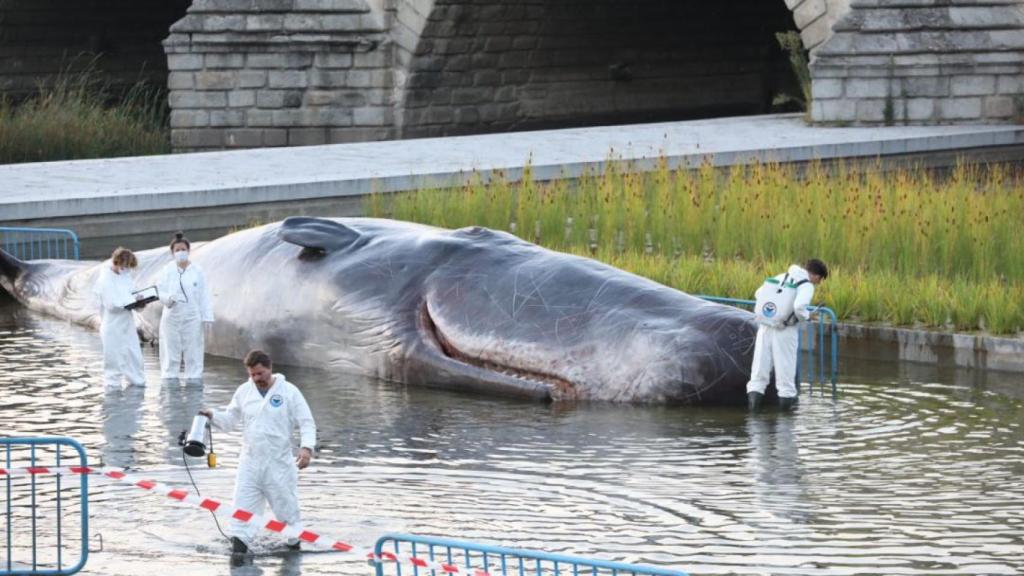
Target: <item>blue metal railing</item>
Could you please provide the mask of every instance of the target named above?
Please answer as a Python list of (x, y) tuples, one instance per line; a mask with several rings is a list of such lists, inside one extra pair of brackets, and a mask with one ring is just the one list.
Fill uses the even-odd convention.
[[(69, 488), (62, 485), (62, 475), (43, 476), (29, 475), (26, 482), (15, 484), (11, 476), (5, 474), (6, 494), (5, 517), (4, 521), (6, 541), (3, 550), (4, 557), (0, 560), (0, 575), (35, 575), (46, 576), (75, 574), (85, 566), (88, 556), (88, 480), (86, 474), (79, 474), (80, 550), (76, 564), (68, 566), (64, 554), (66, 532), (64, 522), (65, 505), (63, 491)], [(88, 466), (85, 450), (79, 443), (70, 438), (55, 437), (51, 438), (0, 438), (0, 448), (5, 454), (5, 468), (11, 469), (15, 467), (68, 466), (61, 452), (62, 447), (70, 447), (77, 453), (78, 461), (69, 465)], [(23, 561), (17, 556), (31, 540), (31, 561)], [(55, 526), (40, 526), (40, 518), (53, 518)], [(25, 497), (16, 490), (29, 488), (28, 505), (24, 503)], [(20, 455), (28, 452), (27, 461), (15, 460), (11, 456)], [(53, 546), (40, 546), (40, 539), (54, 542)], [(26, 528), (30, 528), (29, 538), (23, 536)], [(51, 464), (44, 459), (49, 456), (55, 457)], [(15, 506), (13, 496), (18, 496), (19, 503)], [(55, 538), (48, 532), (51, 527), (55, 532)], [(15, 526), (19, 540), (15, 542)], [(43, 496), (42, 502), (37, 498), (39, 494)], [(29, 551), (23, 550), (27, 558)], [(16, 523), (15, 512), (19, 515)], [(46, 529), (47, 534), (39, 534)]]
[[(447, 564), (458, 568), (458, 575), (472, 575), (478, 570), (494, 576), (687, 576), (685, 572), (652, 566), (608, 561), (560, 554), (556, 554), (495, 546), (473, 542), (434, 537), (399, 534), (386, 534), (377, 540), (374, 550), (377, 558), (384, 557), (385, 553), (412, 555), (427, 560)], [(385, 576), (385, 567), (394, 567), (394, 576), (402, 576), (403, 569), (412, 576), (428, 575), (433, 576), (446, 576), (426, 568), (402, 566), (398, 562), (376, 561), (376, 576)], [(390, 550), (384, 551), (390, 541)], [(407, 545), (407, 549), (402, 549), (402, 544)]]
[[(832, 309), (822, 306), (810, 307), (812, 321), (800, 323), (800, 341), (797, 368), (797, 385), (804, 380), (803, 368), (806, 367), (806, 379), (812, 390), (815, 383), (824, 386), (826, 374), (831, 384), (831, 391), (834, 398), (837, 393), (838, 367), (838, 330), (837, 317)], [(697, 297), (714, 302), (753, 309), (755, 300), (738, 299), (703, 295)], [(828, 351), (826, 354), (826, 331), (829, 339)]]
[(55, 228), (0, 227), (0, 246), (8, 253), (21, 260), (48, 259), (79, 259), (80, 244), (77, 235), (72, 230)]

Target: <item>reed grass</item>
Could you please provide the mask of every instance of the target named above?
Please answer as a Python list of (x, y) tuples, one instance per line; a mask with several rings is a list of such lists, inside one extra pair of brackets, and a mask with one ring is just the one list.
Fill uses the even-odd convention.
[(501, 174), (479, 175), (455, 190), (422, 190), (390, 196), (374, 195), (367, 200), (366, 213), (453, 228), (476, 225), (509, 231), (550, 248), (588, 255), (688, 292), (749, 299), (765, 276), (781, 272), (790, 263), (817, 256), (831, 265), (834, 274), (819, 290), (817, 298), (834, 309), (840, 319), (1005, 333), (1019, 332), (1024, 322), (1024, 236), (1019, 229), (1024, 220), (1024, 181), (1020, 172), (998, 166), (960, 165), (943, 177), (922, 169), (886, 170), (814, 165), (800, 169), (789, 165), (757, 164), (724, 170), (706, 164), (695, 170), (671, 170), (663, 159), (655, 171), (643, 173), (613, 162), (601, 173), (588, 174), (574, 181), (536, 182), (528, 169), (522, 183), (509, 183)]
[(112, 95), (91, 69), (84, 72), (61, 74), (52, 86), (43, 88), (34, 96), (16, 105), (8, 100), (0, 100), (0, 163), (14, 163), (170, 153), (171, 149), (166, 120), (167, 113), (162, 92), (139, 82), (118, 98)]

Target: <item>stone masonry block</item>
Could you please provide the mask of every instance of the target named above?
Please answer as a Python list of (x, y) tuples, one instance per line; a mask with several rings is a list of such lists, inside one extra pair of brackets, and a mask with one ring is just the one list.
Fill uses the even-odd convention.
[(353, 66), (354, 59), (352, 54), (346, 53), (319, 53), (315, 55), (314, 64), (315, 68), (338, 69), (349, 68)]
[(878, 123), (885, 121), (885, 109), (886, 101), (878, 99), (864, 99), (856, 101), (856, 121), (863, 123)]
[(251, 53), (247, 55), (247, 66), (250, 68), (275, 68), (281, 70), (288, 70), (293, 71), (299, 69), (307, 68), (312, 65), (313, 57), (313, 53), (297, 52), (292, 53), (269, 53), (265, 54)]
[(824, 79), (817, 79), (812, 81), (812, 96), (814, 99), (823, 98), (837, 98), (843, 96), (843, 81), (840, 79), (822, 78)]
[(938, 101), (938, 115), (943, 120), (973, 120), (981, 118), (981, 98), (975, 97), (967, 98), (951, 98)]
[(246, 31), (280, 31), (284, 29), (284, 22), (285, 18), (283, 14), (260, 14), (256, 15), (246, 15)]
[(227, 97), (225, 92), (196, 92), (172, 91), (168, 97), (169, 106), (173, 109), (204, 108), (222, 108), (227, 106)]
[(215, 15), (208, 15), (201, 19), (203, 31), (208, 32), (244, 31), (246, 28), (246, 16), (235, 14), (217, 14)]
[(299, 70), (272, 70), (268, 72), (268, 86), (271, 88), (305, 88), (308, 84), (307, 72)]
[(220, 129), (202, 128), (204, 129), (172, 129), (171, 135), (172, 139), (172, 146), (176, 148), (194, 149), (205, 148), (219, 148), (223, 146), (224, 138), (224, 131)]
[(210, 127), (240, 127), (245, 126), (245, 113), (241, 110), (214, 110), (210, 112)]
[(275, 147), (286, 146), (288, 135), (286, 129), (267, 129), (263, 131), (263, 146), (270, 147)]
[(888, 79), (872, 79), (850, 78), (845, 82), (845, 93), (848, 98), (883, 98), (889, 95), (889, 83)]
[(203, 54), (170, 54), (167, 57), (168, 70), (173, 71), (198, 70), (203, 68)]
[(225, 131), (225, 146), (233, 148), (260, 147), (263, 142), (263, 131), (259, 129), (251, 129), (243, 128), (241, 129), (233, 129)]
[(259, 70), (254, 71), (246, 70), (238, 72), (238, 88), (261, 88), (266, 86), (267, 78), (267, 72)]
[(1024, 75), (1007, 75), (998, 77), (998, 94), (1024, 94)]
[(296, 110), (297, 114), (297, 122), (293, 125), (298, 126), (343, 127), (352, 125), (353, 121), (353, 111), (346, 109), (331, 108), (309, 109)]
[(930, 98), (911, 98), (906, 100), (906, 116), (908, 121), (921, 122), (931, 120), (935, 113), (936, 104), (934, 99)]
[(825, 99), (823, 100), (814, 100), (812, 104), (814, 108), (814, 120), (824, 122), (848, 122), (856, 119), (857, 110), (855, 101), (848, 99)]
[(324, 128), (294, 128), (288, 130), (288, 142), (289, 146), (320, 145), (325, 144), (327, 140), (327, 130)]
[(902, 79), (902, 94), (908, 97), (945, 97), (949, 95), (950, 91), (950, 79), (947, 77), (914, 77)]
[(170, 72), (168, 76), (168, 81), (167, 88), (170, 90), (185, 90), (194, 88), (194, 77), (192, 72)]
[(229, 90), (235, 87), (236, 81), (236, 72), (214, 71), (205, 70), (195, 73), (195, 88), (202, 91), (209, 90)]
[(294, 0), (293, 10), (298, 11), (311, 11), (318, 12), (325, 11), (348, 12), (358, 13), (367, 11), (368, 7), (364, 0)]
[(260, 90), (256, 92), (257, 107), (262, 108), (296, 108), (302, 105), (302, 91), (294, 90)]
[(380, 107), (362, 107), (353, 110), (353, 124), (356, 126), (385, 126), (393, 123), (393, 114), (392, 109)]
[(309, 86), (315, 88), (342, 88), (348, 86), (348, 71), (329, 70), (313, 69), (309, 73)]
[(393, 137), (392, 128), (388, 127), (359, 127), (357, 128), (351, 128), (333, 129), (329, 130), (329, 143), (335, 143), (376, 141), (388, 139)]
[(256, 104), (256, 94), (254, 90), (236, 90), (228, 92), (228, 107), (254, 107)]
[(996, 89), (996, 77), (991, 75), (979, 75), (975, 76), (956, 76), (951, 79), (951, 96), (973, 96), (994, 94)]
[(245, 64), (245, 55), (238, 53), (229, 53), (223, 54), (211, 53), (205, 55), (205, 68), (209, 70), (212, 69), (227, 69), (242, 68)]
[(352, 66), (359, 68), (383, 68), (389, 65), (389, 60), (386, 52), (380, 49), (369, 52), (359, 52), (352, 55)]
[(170, 124), (171, 128), (183, 128), (204, 127), (208, 126), (210, 121), (209, 112), (204, 110), (172, 110), (170, 114)]
[(1014, 106), (1014, 102), (1012, 98), (1007, 96), (992, 96), (984, 99), (983, 108), (983, 117), (989, 119), (995, 119), (1008, 118), (1014, 116), (1015, 111)]
[(289, 109), (285, 110), (277, 110), (273, 111), (273, 125), (276, 127), (287, 128), (300, 126), (302, 118), (302, 111), (298, 109)]
[(246, 126), (255, 127), (273, 126), (273, 111), (267, 110), (250, 109), (246, 111)]

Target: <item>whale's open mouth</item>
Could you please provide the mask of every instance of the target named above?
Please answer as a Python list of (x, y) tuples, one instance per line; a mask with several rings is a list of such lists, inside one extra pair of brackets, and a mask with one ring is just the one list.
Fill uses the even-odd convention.
[(553, 374), (496, 363), (492, 361), (473, 356), (461, 350), (446, 337), (431, 317), (425, 301), (421, 307), (421, 321), (428, 334), (433, 337), (434, 342), (445, 356), (452, 360), (484, 370), (527, 382), (539, 383), (549, 388), (551, 397), (558, 400), (570, 400), (576, 398), (577, 388), (573, 382)]

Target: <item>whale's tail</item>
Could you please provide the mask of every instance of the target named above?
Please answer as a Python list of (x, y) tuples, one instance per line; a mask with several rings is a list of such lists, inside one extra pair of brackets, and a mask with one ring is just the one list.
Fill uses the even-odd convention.
[(13, 297), (15, 283), (25, 272), (29, 268), (27, 264), (0, 248), (0, 287)]

